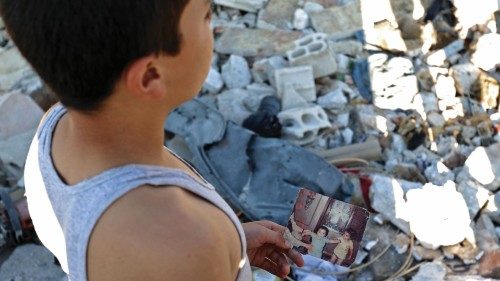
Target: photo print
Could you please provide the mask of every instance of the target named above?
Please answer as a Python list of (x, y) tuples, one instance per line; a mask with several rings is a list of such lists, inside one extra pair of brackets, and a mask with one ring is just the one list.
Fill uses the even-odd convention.
[(298, 251), (304, 255), (312, 256), (332, 263), (333, 264), (349, 267), (355, 260), (365, 229), (369, 217), (369, 213), (366, 209), (327, 197), (309, 190), (302, 188), (299, 192), (292, 212), (289, 218), (284, 236), (293, 246)]

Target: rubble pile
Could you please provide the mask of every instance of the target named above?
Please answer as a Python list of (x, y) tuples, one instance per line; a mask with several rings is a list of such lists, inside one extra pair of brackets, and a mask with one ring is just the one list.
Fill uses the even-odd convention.
[[(487, 280), (500, 277), (500, 103), (500, 64), (499, 5), (497, 0), (485, 0), (479, 5), (473, 1), (458, 0), (215, 0), (213, 19), (215, 46), (211, 69), (199, 96), (217, 108), (226, 119), (266, 137), (278, 137), (305, 148), (344, 170), (354, 185), (342, 191), (343, 201), (365, 206), (373, 211), (355, 265), (349, 272), (333, 275), (310, 273), (307, 280)], [(22, 186), (21, 173), (28, 144), (41, 114), (53, 101), (53, 97), (20, 56), (0, 23), (0, 117), (2, 121), (0, 130), (0, 187)], [(261, 102), (271, 95), (280, 102), (260, 118), (254, 114), (264, 107)], [(28, 113), (23, 119), (12, 118), (18, 112)], [(369, 189), (362, 189), (362, 181), (370, 182)]]

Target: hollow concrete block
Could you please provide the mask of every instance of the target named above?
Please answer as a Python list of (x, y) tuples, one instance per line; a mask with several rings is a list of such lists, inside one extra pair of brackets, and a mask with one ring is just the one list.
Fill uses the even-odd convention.
[(313, 141), (320, 129), (330, 128), (331, 124), (328, 119), (326, 112), (319, 106), (316, 105), (303, 108), (294, 108), (280, 112), (278, 115), (279, 120), (282, 125), (282, 132), (285, 139), (288, 139), (300, 144), (305, 144)]
[(313, 70), (311, 66), (301, 66), (299, 67), (295, 67), (285, 68), (279, 69), (275, 71), (275, 76), (277, 92), (279, 98), (283, 98), (284, 94), (286, 90), (287, 84), (291, 84), (297, 93), (298, 93), (307, 101), (316, 101), (316, 92), (315, 83), (313, 75)]

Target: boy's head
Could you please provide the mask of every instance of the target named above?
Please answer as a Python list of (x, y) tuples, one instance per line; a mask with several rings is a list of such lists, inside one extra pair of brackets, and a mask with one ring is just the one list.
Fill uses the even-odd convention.
[(320, 226), (317, 230), (316, 234), (319, 236), (324, 237), (328, 236), (329, 232), (328, 228), (324, 226)]
[[(48, 0), (44, 1), (14, 0), (0, 0), (0, 12), (9, 33), (21, 52), (27, 59), (40, 76), (55, 92), (63, 104), (71, 108), (84, 111), (96, 110), (115, 90), (120, 80), (131, 90), (151, 90), (166, 89), (177, 80), (179, 84), (200, 86), (209, 67), (212, 43), (210, 28), (210, 2), (206, 0), (173, 0), (163, 1), (155, 0), (141, 1), (119, 0), (79, 1)], [(188, 73), (187, 68), (194, 73), (190, 83), (179, 81), (179, 76)], [(159, 77), (163, 77), (162, 83), (153, 85), (147, 84)], [(133, 78), (143, 85), (134, 85)], [(176, 93), (178, 89), (174, 89), (168, 94)]]
[(345, 230), (343, 234), (343, 238), (347, 240), (349, 240), (355, 237), (355, 231), (353, 229), (349, 228)]

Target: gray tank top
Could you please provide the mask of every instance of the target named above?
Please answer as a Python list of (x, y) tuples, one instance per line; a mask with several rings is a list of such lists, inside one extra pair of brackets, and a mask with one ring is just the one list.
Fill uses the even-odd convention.
[(246, 253), (246, 241), (242, 227), (236, 215), (224, 200), (218, 195), (213, 186), (205, 182), (200, 182), (181, 170), (157, 166), (131, 164), (107, 170), (95, 176), (71, 186), (65, 184), (58, 175), (54, 167), (51, 156), (51, 144), (53, 132), (57, 123), (66, 111), (62, 105), (56, 105), (50, 111), (41, 125), (31, 145), (25, 169), (25, 181), (28, 206), (37, 234), (42, 242), (59, 260), (63, 269), (67, 273), (70, 280), (74, 281), (87, 280), (86, 266), (86, 256), (89, 239), (95, 224), (106, 209), (119, 198), (128, 192), (142, 185), (161, 186), (177, 186), (189, 191), (205, 199), (222, 210), (229, 217), (236, 227), (240, 236), (242, 256), (237, 280), (245, 281), (252, 280), (250, 267)]

